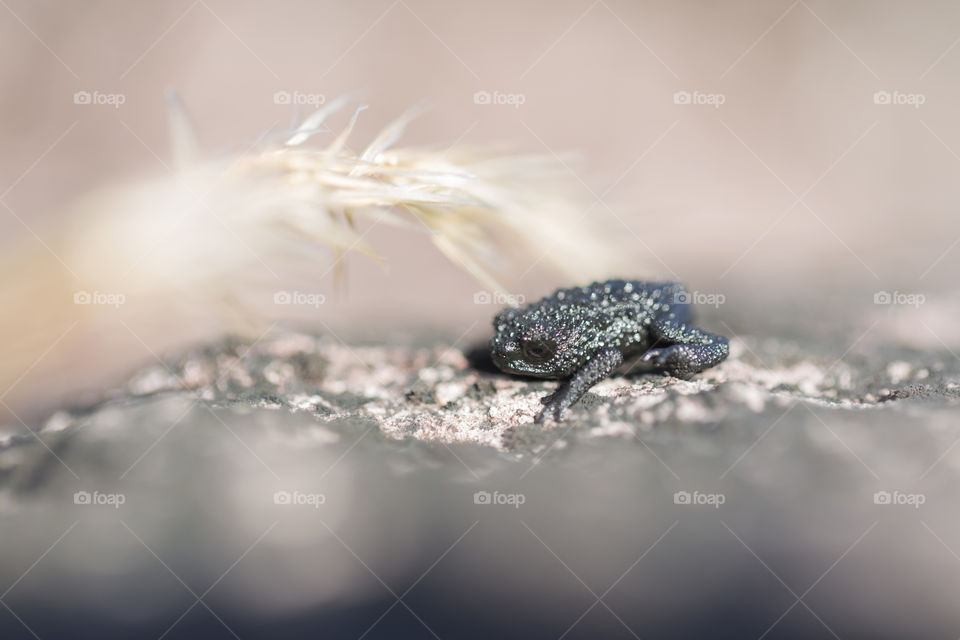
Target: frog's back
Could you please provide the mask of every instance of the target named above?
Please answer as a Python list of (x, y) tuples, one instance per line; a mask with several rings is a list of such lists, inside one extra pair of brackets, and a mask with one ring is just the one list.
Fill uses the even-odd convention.
[(608, 280), (584, 286), (558, 290), (548, 299), (552, 302), (576, 305), (592, 306), (600, 308), (612, 306), (633, 305), (641, 307), (663, 303), (669, 304), (678, 291), (682, 291), (681, 285), (671, 282), (651, 282), (635, 280)]

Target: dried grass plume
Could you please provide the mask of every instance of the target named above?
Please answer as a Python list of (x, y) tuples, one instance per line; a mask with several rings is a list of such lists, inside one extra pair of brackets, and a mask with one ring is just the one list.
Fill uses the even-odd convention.
[[(302, 121), (293, 131), (242, 153), (213, 157), (201, 153), (188, 118), (175, 95), (168, 95), (172, 145), (169, 175), (100, 189), (78, 203), (64, 228), (52, 231), (46, 248), (8, 250), (0, 286), (0, 301), (5, 307), (1, 329), (10, 347), (0, 370), (0, 387), (27, 388), (23, 380), (33, 367), (50, 372), (48, 382), (86, 360), (89, 373), (110, 359), (104, 348), (112, 332), (141, 337), (151, 350), (207, 334), (246, 329), (281, 310), (264, 302), (279, 284), (309, 279), (315, 291), (318, 274), (335, 274), (343, 256), (354, 252), (382, 262), (381, 253), (367, 242), (363, 230), (373, 224), (394, 226), (397, 235), (425, 232), (440, 252), (492, 291), (507, 293), (512, 280), (532, 269), (549, 268), (561, 282), (577, 282), (620, 274), (626, 263), (601, 235), (588, 210), (590, 202), (569, 188), (574, 181), (565, 159), (554, 156), (498, 154), (475, 147), (416, 149), (394, 147), (416, 110), (396, 119), (360, 150), (352, 150), (351, 132), (365, 107), (357, 107), (337, 135), (331, 135), (327, 120), (349, 107), (350, 97), (334, 100)], [(78, 295), (115, 297), (98, 301), (77, 299)], [(321, 132), (332, 138), (323, 146), (315, 144)]]

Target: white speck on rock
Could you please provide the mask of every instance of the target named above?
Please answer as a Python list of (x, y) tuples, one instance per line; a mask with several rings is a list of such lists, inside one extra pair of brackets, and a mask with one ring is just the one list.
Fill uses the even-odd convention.
[(908, 362), (902, 361), (898, 361), (888, 364), (886, 371), (887, 375), (893, 384), (897, 384), (909, 378), (912, 371), (912, 367)]
[(432, 367), (430, 368), (425, 368), (418, 371), (418, 376), (419, 380), (427, 384), (435, 384), (440, 378), (438, 370)]
[(730, 385), (730, 389), (734, 397), (744, 402), (751, 411), (759, 413), (766, 407), (766, 401), (769, 396), (767, 392), (757, 387), (741, 383), (734, 383)]
[(74, 419), (66, 411), (57, 411), (47, 420), (42, 429), (45, 432), (59, 432), (69, 427), (74, 423)]
[(703, 404), (698, 401), (687, 399), (683, 399), (682, 401), (678, 401), (675, 412), (676, 418), (685, 422), (698, 423), (711, 422), (716, 419), (713, 413), (709, 411)]
[(314, 410), (319, 406), (329, 410), (334, 408), (319, 395), (311, 395), (297, 394), (288, 398), (290, 405), (297, 410), (310, 411)]
[(130, 393), (134, 395), (148, 395), (170, 387), (174, 380), (167, 369), (161, 366), (153, 366), (141, 372), (133, 377), (129, 382), (127, 386)]
[(466, 393), (467, 385), (457, 382), (450, 382), (446, 383), (441, 383), (436, 386), (434, 391), (438, 404), (444, 405), (462, 397)]
[(293, 366), (289, 363), (284, 362), (280, 360), (276, 360), (268, 364), (263, 371), (264, 378), (269, 382), (282, 390), (285, 382), (294, 378), (295, 374)]

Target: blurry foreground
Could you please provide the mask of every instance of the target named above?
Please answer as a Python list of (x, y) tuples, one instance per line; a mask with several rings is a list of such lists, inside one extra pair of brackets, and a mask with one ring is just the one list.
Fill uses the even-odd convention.
[[(447, 343), (346, 345), (328, 337), (278, 333), (253, 344), (227, 340), (147, 368), (101, 405), (56, 413), (39, 434), (13, 436), (0, 443), (1, 598), (10, 615), (0, 615), (2, 637), (283, 637), (295, 634), (377, 638), (465, 637), (844, 638), (952, 637), (960, 627), (953, 595), (960, 586), (960, 528), (954, 500), (960, 465), (952, 449), (960, 434), (955, 418), (960, 362), (947, 350), (925, 350), (891, 337), (873, 320), (828, 337), (779, 330), (785, 337), (738, 336), (730, 360), (688, 383), (654, 375), (611, 379), (594, 389), (563, 424), (542, 428), (529, 421), (549, 383), (507, 377), (487, 369), (481, 353)], [(721, 316), (708, 314), (707, 326), (722, 328)]]

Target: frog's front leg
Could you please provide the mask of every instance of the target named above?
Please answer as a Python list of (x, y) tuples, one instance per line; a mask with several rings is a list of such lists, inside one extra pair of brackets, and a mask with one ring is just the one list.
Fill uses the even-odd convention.
[(564, 412), (576, 402), (595, 384), (608, 376), (623, 363), (623, 356), (617, 348), (608, 348), (598, 352), (569, 379), (561, 383), (557, 390), (541, 399), (544, 406), (535, 418), (535, 423), (542, 423), (547, 416), (551, 416), (558, 421), (562, 420)]
[(647, 351), (642, 357), (642, 361), (648, 362), (677, 378), (688, 379), (698, 372), (718, 364), (729, 355), (729, 344), (726, 338), (683, 323), (672, 314), (655, 320), (650, 327), (651, 335), (656, 343), (668, 345), (662, 348), (654, 348)]

